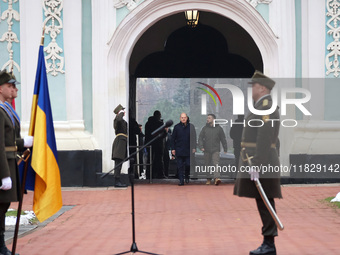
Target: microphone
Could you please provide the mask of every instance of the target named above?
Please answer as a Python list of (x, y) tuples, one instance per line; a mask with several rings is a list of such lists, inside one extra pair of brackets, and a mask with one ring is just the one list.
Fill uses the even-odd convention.
[(164, 130), (164, 128), (172, 126), (173, 122), (172, 120), (168, 120), (168, 121), (158, 128), (151, 133), (152, 136), (158, 133), (159, 133), (159, 132)]

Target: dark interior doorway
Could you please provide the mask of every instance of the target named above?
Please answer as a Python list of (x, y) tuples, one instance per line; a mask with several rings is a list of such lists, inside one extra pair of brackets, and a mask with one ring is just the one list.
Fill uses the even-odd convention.
[(186, 26), (178, 29), (171, 34), (165, 43), (164, 51), (155, 52), (145, 57), (138, 65), (135, 71), (135, 76), (140, 77), (193, 78), (193, 77), (200, 78), (208, 77), (225, 78), (232, 78), (236, 77), (240, 78), (249, 77), (254, 71), (253, 65), (245, 58), (237, 54), (229, 53), (228, 48), (228, 43), (222, 34), (216, 29), (208, 25), (200, 24), (196, 27), (192, 28)]
[(183, 12), (181, 12), (167, 17), (157, 22), (144, 33), (136, 43), (130, 58), (129, 67), (130, 78), (129, 91), (129, 113), (131, 117), (135, 118), (136, 110), (136, 79), (140, 77), (183, 78), (206, 78), (210, 77), (221, 78), (250, 78), (255, 70), (263, 71), (263, 63), (260, 51), (251, 37), (243, 28), (232, 20), (214, 13), (208, 12), (200, 12), (200, 19), (197, 28), (190, 28), (186, 26), (185, 17)]

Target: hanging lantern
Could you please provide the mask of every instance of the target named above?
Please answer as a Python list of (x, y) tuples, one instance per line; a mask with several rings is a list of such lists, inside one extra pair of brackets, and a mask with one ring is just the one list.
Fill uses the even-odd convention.
[(197, 10), (186, 10), (185, 12), (185, 16), (187, 23), (187, 25), (193, 28), (197, 26), (199, 18), (199, 11)]

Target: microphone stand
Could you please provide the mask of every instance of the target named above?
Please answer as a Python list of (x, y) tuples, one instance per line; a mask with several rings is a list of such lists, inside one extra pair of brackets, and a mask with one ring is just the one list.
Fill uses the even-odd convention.
[[(134, 195), (134, 175), (133, 171), (129, 170), (129, 177), (131, 185), (131, 191), (132, 217), (132, 244), (130, 250), (115, 254), (115, 255), (119, 255), (129, 253), (134, 253), (138, 252), (148, 254), (155, 255), (159, 255), (159, 254), (143, 251), (138, 250), (135, 238), (135, 216)], [(159, 138), (163, 136), (164, 132), (165, 131), (161, 131), (161, 132), (147, 143), (126, 158), (116, 166), (108, 172), (102, 175), (101, 178), (105, 177), (111, 172), (126, 161), (128, 160), (148, 146), (154, 141)], [(131, 170), (134, 167), (130, 167)]]

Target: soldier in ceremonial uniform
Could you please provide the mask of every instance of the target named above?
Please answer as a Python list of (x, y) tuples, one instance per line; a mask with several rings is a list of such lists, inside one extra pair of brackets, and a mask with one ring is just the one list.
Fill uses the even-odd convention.
[[(255, 198), (257, 206), (262, 222), (262, 234), (264, 238), (262, 245), (255, 250), (250, 251), (250, 255), (261, 254), (276, 254), (274, 239), (278, 234), (275, 222), (260, 196), (254, 181), (259, 178), (270, 203), (275, 210), (274, 198), (282, 198), (280, 183), (280, 172), (262, 174), (260, 166), (279, 166), (279, 160), (276, 148), (276, 144), (278, 140), (279, 126), (279, 116), (278, 107), (276, 106), (274, 112), (268, 115), (257, 115), (251, 112), (246, 118), (242, 136), (241, 149), (241, 155), (239, 163), (239, 169), (234, 188), (234, 194), (243, 197)], [(273, 80), (256, 70), (251, 80), (252, 88), (252, 95), (254, 102), (254, 108), (257, 110), (267, 110), (272, 108), (272, 99), (270, 93), (275, 84)], [(247, 156), (251, 157), (252, 167), (248, 166), (246, 158)], [(245, 170), (247, 166), (249, 171), (245, 172), (240, 170)], [(269, 121), (274, 119), (278, 121)]]
[(15, 110), (12, 105), (12, 101), (16, 98), (17, 98), (17, 94), (18, 90), (17, 85), (21, 83), (17, 81), (15, 76), (14, 75), (10, 73), (11, 77), (11, 84), (13, 88), (12, 95), (12, 97), (8, 98), (6, 102), (4, 102), (4, 106), (10, 111), (13, 117), (15, 124), (15, 129), (16, 145), (18, 150), (17, 153), (19, 157), (23, 151), (26, 147), (30, 147), (33, 145), (29, 146), (27, 145), (33, 144), (33, 137), (31, 136), (25, 136), (23, 140), (21, 137), (21, 131), (20, 118), (16, 111)]
[[(25, 158), (24, 152), (25, 150), (33, 145), (33, 136), (25, 136), (22, 140), (21, 135), (21, 129), (20, 118), (16, 111), (15, 110), (12, 105), (12, 101), (17, 98), (18, 94), (18, 90), (17, 85), (21, 83), (17, 81), (15, 76), (13, 75), (15, 74), (10, 73), (13, 82), (11, 83), (13, 88), (12, 95), (12, 97), (8, 98), (6, 102), (4, 102), (4, 106), (9, 110), (13, 117), (15, 124), (15, 135), (16, 139), (15, 140), (17, 148), (17, 157), (20, 158)], [(18, 164), (20, 178), (22, 181), (24, 170), (25, 163), (23, 160), (20, 165), (19, 161)], [(29, 178), (30, 177), (27, 177), (26, 182), (27, 184)], [(25, 189), (26, 195), (27, 193)], [(28, 153), (30, 153), (29, 150)]]
[[(115, 162), (115, 166), (119, 164), (126, 158), (127, 154), (127, 146), (128, 132), (127, 123), (123, 118), (125, 114), (124, 107), (120, 104), (114, 109), (114, 114), (115, 112), (116, 116), (114, 120), (113, 126), (115, 130), (116, 137), (113, 143), (112, 148), (112, 158)], [(122, 164), (120, 164), (114, 171), (115, 183), (115, 187), (127, 187), (127, 185), (121, 182), (120, 175), (121, 177), (121, 172)]]
[[(5, 104), (6, 101), (13, 98), (13, 85), (16, 81), (12, 76), (12, 75), (5, 70), (0, 72), (0, 254), (7, 255), (12, 254), (7, 248), (4, 241), (5, 225), (5, 220), (6, 214), (11, 202), (16, 202), (21, 199), (19, 179), (16, 157), (17, 146), (16, 144), (15, 121), (12, 113)], [(33, 144), (33, 136), (28, 139), (25, 144), (25, 138), (22, 144), (31, 148), (32, 144), (28, 144), (28, 140)]]

